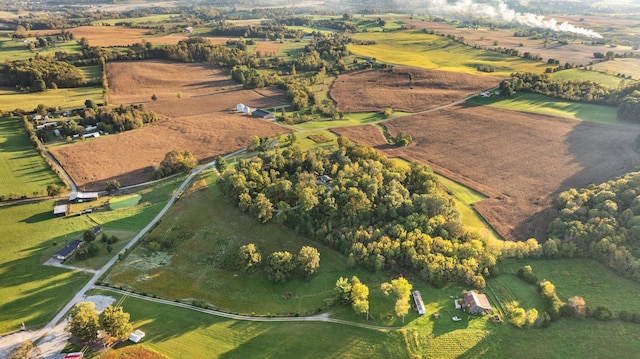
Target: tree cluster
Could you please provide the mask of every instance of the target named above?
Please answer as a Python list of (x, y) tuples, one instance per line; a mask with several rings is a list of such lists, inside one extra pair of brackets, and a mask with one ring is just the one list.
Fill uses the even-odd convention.
[(185, 173), (193, 169), (199, 163), (190, 151), (186, 150), (181, 151), (175, 149), (166, 153), (165, 157), (154, 171), (154, 178), (161, 178), (178, 173)]
[(237, 265), (241, 267), (248, 272), (254, 270), (262, 265), (269, 279), (275, 282), (284, 282), (295, 275), (309, 278), (318, 271), (320, 264), (320, 254), (316, 248), (308, 246), (302, 246), (299, 252), (295, 257), (288, 251), (277, 251), (268, 256), (264, 264), (262, 262), (262, 255), (253, 242), (239, 247), (237, 255)]
[(116, 340), (126, 340), (129, 334), (132, 330), (132, 326), (129, 322), (130, 318), (129, 314), (123, 311), (122, 307), (118, 306), (108, 306), (103, 312), (101, 322), (93, 302), (81, 302), (74, 305), (70, 311), (69, 319), (66, 328), (72, 335), (86, 343), (94, 342), (98, 336), (98, 331), (102, 328), (106, 334)]
[(381, 289), (386, 297), (391, 293), (394, 293), (396, 297), (396, 300), (394, 308), (396, 315), (403, 318), (403, 324), (405, 315), (408, 314), (409, 310), (411, 307), (410, 303), (412, 286), (405, 278), (401, 277), (400, 278), (381, 284)]
[[(22, 88), (42, 91), (47, 88), (70, 87), (77, 87), (84, 84), (84, 76), (76, 67), (66, 62), (58, 61), (48, 58), (41, 58), (38, 56), (35, 58), (23, 61), (16, 61), (3, 65), (2, 70), (4, 77), (4, 82), (7, 86), (14, 87), (18, 86)], [(44, 81), (45, 89), (41, 88)], [(35, 87), (39, 82), (39, 86)]]
[(303, 152), (295, 145), (284, 150), (270, 149), (259, 153), (255, 158), (238, 161), (234, 168), (227, 168), (219, 182), (229, 200), (243, 210), (253, 213), (263, 222), (273, 219), (348, 255), (352, 255), (355, 261), (377, 271), (393, 268), (404, 268), (416, 272), (425, 280), (437, 285), (457, 281), (484, 288), (484, 276), (495, 263), (498, 253), (493, 253), (479, 235), (465, 230), (460, 222), (451, 197), (442, 189), (430, 168), (413, 162), (409, 167), (401, 166), (372, 149), (339, 138), (339, 148)]
[(627, 96), (640, 89), (640, 85), (636, 84), (614, 89), (608, 87), (608, 86), (588, 80), (557, 80), (551, 79), (547, 73), (542, 74), (530, 73), (511, 73), (510, 85), (512, 89), (518, 91), (524, 91), (538, 93), (553, 97), (579, 102), (616, 106)]
[(369, 304), (369, 288), (359, 280), (358, 276), (353, 276), (350, 281), (346, 278), (340, 277), (336, 282), (336, 286), (334, 289), (336, 302), (342, 304), (351, 304), (355, 312), (361, 314), (367, 313), (367, 318), (368, 320)]
[(561, 193), (555, 203), (560, 215), (549, 225), (549, 239), (543, 246), (544, 255), (551, 258), (572, 256), (587, 257), (598, 260), (617, 273), (635, 280), (640, 280), (640, 203), (640, 173), (634, 172), (617, 179), (578, 190), (571, 189)]

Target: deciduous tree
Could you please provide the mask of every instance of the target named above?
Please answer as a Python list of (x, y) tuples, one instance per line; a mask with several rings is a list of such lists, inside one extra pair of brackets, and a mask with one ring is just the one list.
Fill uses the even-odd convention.
[(260, 264), (262, 259), (262, 255), (261, 255), (254, 243), (250, 243), (239, 248), (239, 255), (241, 263), (245, 271), (250, 271)]
[(319, 251), (315, 248), (310, 246), (303, 246), (300, 250), (297, 256), (296, 260), (299, 271), (307, 278), (311, 276), (316, 273), (320, 265), (320, 255)]
[(70, 312), (70, 318), (65, 329), (71, 333), (71, 334), (84, 342), (93, 342), (97, 337), (99, 326), (99, 320), (97, 312), (96, 312), (94, 303), (90, 302), (80, 302), (73, 306)]
[(121, 306), (109, 306), (102, 312), (102, 326), (105, 332), (112, 337), (121, 340), (126, 340), (131, 332), (132, 330), (132, 326), (129, 321), (130, 319), (130, 314), (123, 311)]
[(17, 346), (8, 353), (7, 359), (31, 359), (40, 358), (40, 349), (34, 346), (33, 342), (26, 340), (28, 341), (23, 341)]
[(270, 280), (277, 282), (284, 282), (290, 277), (295, 265), (292, 254), (287, 251), (282, 251), (278, 252), (275, 252), (270, 255), (267, 262), (267, 275)]

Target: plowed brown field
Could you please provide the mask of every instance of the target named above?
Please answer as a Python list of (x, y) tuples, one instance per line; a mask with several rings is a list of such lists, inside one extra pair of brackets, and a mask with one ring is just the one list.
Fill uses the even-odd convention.
[(333, 130), (363, 144), (380, 149), (388, 155), (425, 162), (444, 175), (488, 195), (489, 199), (475, 204), (475, 208), (504, 238), (521, 240), (533, 237), (543, 239), (553, 214), (552, 201), (561, 190), (602, 182), (630, 171), (640, 164), (640, 157), (632, 148), (640, 129), (605, 125), (479, 106), (459, 105), (434, 112), (394, 119), (386, 123), (391, 135), (402, 129), (413, 136), (414, 142), (403, 148), (392, 147), (387, 144), (378, 127), (371, 125), (341, 128)]
[(497, 86), (500, 80), (496, 78), (451, 72), (410, 67), (394, 67), (389, 69), (373, 70), (367, 70), (340, 75), (332, 86), (330, 95), (337, 103), (340, 110), (344, 112), (377, 111), (389, 106), (397, 111), (418, 112), (461, 99), (471, 94)]
[[(277, 90), (264, 90), (260, 92), (245, 90), (224, 76), (216, 67), (208, 65), (170, 63), (159, 61), (142, 61), (138, 62), (108, 63), (109, 96), (108, 101), (110, 105), (141, 103), (158, 114), (160, 121), (140, 129), (101, 137), (51, 151), (82, 190), (102, 190), (106, 180), (117, 178), (123, 186), (144, 182), (152, 179), (153, 167), (163, 160), (165, 153), (173, 149), (188, 149), (202, 162), (246, 146), (249, 137), (253, 135), (272, 135), (278, 132), (286, 132), (283, 128), (273, 123), (230, 112), (240, 102), (252, 107), (267, 107), (281, 104), (285, 99), (284, 94)], [(152, 94), (156, 94), (157, 100), (151, 101)]]

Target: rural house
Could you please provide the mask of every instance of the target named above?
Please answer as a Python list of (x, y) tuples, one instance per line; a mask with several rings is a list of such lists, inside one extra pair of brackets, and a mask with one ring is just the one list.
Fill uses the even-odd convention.
[(75, 240), (70, 241), (67, 245), (58, 251), (53, 257), (54, 258), (60, 260), (65, 260), (71, 257), (75, 251), (76, 250), (81, 247), (83, 243), (82, 241), (78, 239), (73, 239)]
[(491, 312), (492, 308), (485, 294), (480, 294), (474, 291), (469, 291), (463, 294), (464, 307), (468, 313), (473, 314), (487, 314)]
[(271, 119), (275, 120), (275, 115), (268, 111), (261, 109), (257, 109), (252, 112), (252, 116), (258, 118), (267, 119)]
[(417, 311), (419, 315), (423, 315), (426, 314), (426, 310), (423, 301), (421, 297), (421, 293), (417, 290), (413, 292), (413, 297), (415, 304), (416, 311)]

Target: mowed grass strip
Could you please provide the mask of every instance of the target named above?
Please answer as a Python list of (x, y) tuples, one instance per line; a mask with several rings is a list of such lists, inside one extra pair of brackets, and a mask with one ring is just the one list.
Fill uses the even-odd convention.
[(101, 86), (88, 86), (86, 87), (50, 89), (44, 92), (38, 93), (23, 93), (7, 87), (0, 87), (0, 111), (11, 111), (17, 109), (28, 111), (34, 110), (39, 104), (43, 104), (47, 107), (60, 107), (64, 109), (83, 107), (87, 98), (99, 103), (103, 101), (103, 91)]
[(519, 92), (508, 98), (504, 98), (500, 96), (492, 96), (488, 98), (476, 97), (468, 100), (469, 103), (479, 104), (518, 111), (537, 113), (561, 117), (577, 119), (584, 121), (616, 125), (620, 125), (633, 126), (634, 124), (622, 121), (617, 118), (617, 107), (574, 102), (556, 99), (539, 94), (522, 92)]
[[(362, 33), (354, 35), (354, 39), (365, 41), (374, 40), (376, 45), (348, 45), (349, 51), (359, 56), (375, 58), (379, 61), (395, 64), (429, 68), (436, 68), (442, 70), (498, 77), (508, 77), (510, 73), (518, 71), (525, 72), (543, 72), (548, 65), (542, 63), (483, 49), (477, 49), (440, 36), (427, 34), (419, 30), (407, 30), (390, 32)], [(482, 65), (495, 67), (495, 72), (482, 72), (477, 69)]]
[[(128, 297), (123, 302), (123, 309), (130, 314), (133, 327), (145, 331), (144, 345), (172, 358), (198, 358), (205, 357), (228, 358), (256, 357), (265, 358), (409, 358), (404, 348), (399, 333), (378, 331), (338, 324), (326, 323), (249, 322), (226, 319), (190, 310)], [(108, 291), (92, 291), (92, 294), (102, 294), (120, 298), (120, 296)]]
[(64, 186), (56, 174), (50, 169), (46, 162), (38, 153), (26, 134), (22, 121), (17, 118), (0, 118), (0, 152), (0, 196), (21, 197), (19, 196), (34, 197), (47, 195), (46, 189), (48, 185)]

